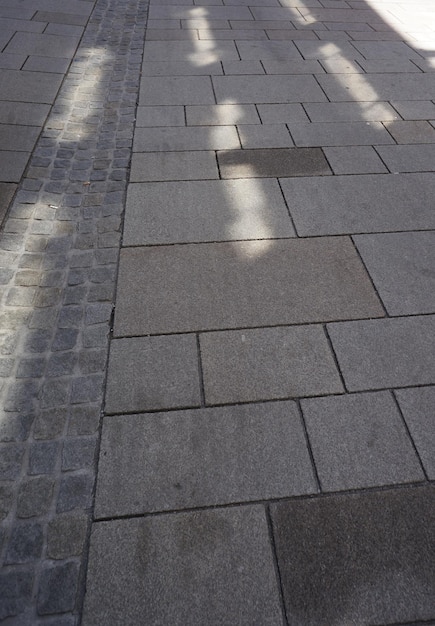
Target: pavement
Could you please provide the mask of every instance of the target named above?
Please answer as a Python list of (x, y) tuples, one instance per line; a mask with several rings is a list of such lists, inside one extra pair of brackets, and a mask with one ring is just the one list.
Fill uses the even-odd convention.
[(435, 624), (435, 26), (433, 0), (190, 0), (84, 0), (0, 0), (0, 296), (0, 559), (0, 621), (6, 625), (104, 626), (133, 625), (427, 626)]

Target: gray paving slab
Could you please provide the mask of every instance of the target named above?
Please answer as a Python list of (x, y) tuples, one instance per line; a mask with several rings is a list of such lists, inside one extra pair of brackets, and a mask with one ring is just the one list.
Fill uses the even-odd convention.
[(369, 42), (357, 42), (353, 43), (354, 48), (360, 52), (366, 59), (415, 59), (420, 60), (421, 56), (418, 54), (409, 46), (405, 42), (387, 41), (371, 41)]
[[(179, 6), (161, 6), (151, 5), (149, 11), (149, 19), (179, 19), (183, 20), (199, 18), (204, 12), (198, 12), (197, 7)], [(208, 6), (206, 10), (207, 19), (216, 20), (249, 20), (253, 19), (252, 14), (248, 7), (226, 6)]]
[(44, 104), (52, 104), (62, 81), (62, 77), (51, 73), (26, 73), (21, 71), (9, 70), (0, 70), (0, 92), (4, 101)]
[(297, 30), (291, 31), (287, 29), (281, 30), (273, 29), (269, 31), (266, 31), (269, 39), (273, 41), (283, 41), (306, 40), (318, 40), (319, 38), (316, 32), (312, 30)]
[(139, 105), (146, 106), (152, 106), (202, 104), (214, 104), (215, 100), (210, 79), (209, 77), (203, 76), (185, 77), (149, 77), (143, 78), (139, 98)]
[(305, 236), (404, 230), (433, 229), (435, 225), (435, 216), (433, 210), (433, 199), (435, 192), (435, 176), (431, 173), (416, 174), (384, 175), (366, 175), (308, 179), (284, 179), (280, 182), (299, 235)]
[(9, 206), (15, 193), (17, 186), (14, 184), (0, 182), (0, 222), (2, 222), (5, 216)]
[(33, 126), (27, 126), (15, 124), (0, 124), (0, 144), (2, 151), (8, 151), (8, 150), (20, 152), (21, 151), (30, 152), (33, 148), (40, 132), (40, 128)]
[(289, 15), (287, 20), (267, 20), (269, 19), (261, 20), (257, 19), (253, 20), (230, 20), (231, 28), (254, 29), (266, 29), (270, 30), (277, 29), (284, 30), (288, 29), (291, 30), (295, 30), (295, 27), (291, 20)]
[(61, 24), (57, 23), (51, 23), (45, 28), (44, 33), (51, 34), (72, 36), (76, 36), (80, 38), (83, 33), (83, 27), (74, 25)]
[(285, 42), (276, 41), (254, 42), (242, 41), (238, 43), (237, 47), (239, 51), (241, 60), (248, 60), (269, 59), (277, 61), (281, 61), (290, 59), (303, 60), (298, 50), (292, 42), (285, 41)]
[(7, 124), (14, 124), (34, 126), (42, 126), (44, 123), (51, 107), (47, 104), (41, 104), (33, 103), (0, 101), (0, 123)]
[(62, 35), (26, 33), (17, 32), (3, 51), (7, 53), (24, 53), (37, 56), (45, 56), (59, 58), (72, 58), (79, 42), (79, 37), (74, 37)]
[(402, 121), (386, 122), (385, 125), (389, 132), (398, 144), (414, 144), (435, 143), (435, 129), (427, 121), (423, 121)]
[(197, 350), (195, 337), (191, 335), (184, 336), (150, 337), (120, 339), (112, 341), (108, 369), (108, 378), (105, 409), (107, 413), (119, 413), (181, 407), (200, 406), (200, 397)]
[(317, 321), (383, 316), (382, 309), (354, 248), (346, 238), (320, 238), (301, 240), (275, 240), (127, 249), (121, 255), (118, 302), (115, 317), (115, 335), (153, 334), (283, 324), (305, 323)]
[(288, 127), (296, 146), (306, 147), (315, 146), (342, 146), (384, 144), (390, 144), (395, 142), (381, 122), (369, 122), (317, 122), (289, 123)]
[(363, 624), (408, 623), (432, 618), (435, 611), (435, 569), (431, 555), (435, 547), (435, 534), (432, 520), (435, 497), (433, 485), (425, 487), (331, 496), (326, 498), (300, 500), (272, 505), (271, 510), (275, 540), (286, 608), (289, 622), (306, 626), (329, 626), (336, 623)]
[(261, 74), (261, 75), (265, 73), (264, 69), (260, 61), (255, 60), (251, 61), (223, 61), (222, 63), (225, 75), (240, 75)]
[(411, 60), (400, 58), (392, 58), (390, 59), (379, 59), (359, 60), (358, 63), (364, 70), (366, 72), (370, 74), (375, 73), (390, 73), (395, 72), (399, 73), (418, 72), (421, 70)]
[(301, 60), (277, 61), (266, 59), (262, 62), (267, 74), (311, 74), (324, 73), (324, 70), (317, 60)]
[(425, 479), (421, 466), (393, 397), (388, 391), (302, 400), (301, 404), (313, 455), (322, 491), (334, 491), (365, 488), (383, 485), (421, 481)]
[(399, 390), (395, 391), (395, 394), (417, 450), (428, 477), (430, 480), (434, 480), (435, 474), (435, 430), (434, 426), (435, 418), (435, 387), (422, 387), (413, 389)]
[(207, 63), (193, 64), (186, 61), (173, 61), (169, 62), (159, 61), (154, 61), (150, 62), (144, 62), (142, 65), (142, 77), (153, 76), (193, 76), (198, 75), (200, 76), (219, 75), (223, 74), (221, 63), (211, 61)]
[(149, 152), (166, 151), (213, 150), (234, 149), (240, 147), (240, 142), (235, 126), (204, 126), (200, 127), (169, 127), (147, 128), (138, 128), (135, 133), (133, 148), (134, 152)]
[(390, 233), (355, 236), (354, 240), (379, 294), (382, 299), (387, 310), (390, 315), (405, 315), (431, 313), (435, 313), (435, 276), (433, 270), (435, 263), (435, 231), (424, 232)]
[[(182, 19), (181, 22), (181, 28), (186, 29), (204, 29), (208, 28), (221, 29), (230, 29), (230, 24), (229, 20), (221, 19), (209, 19), (205, 17), (202, 18)], [(150, 20), (150, 25), (154, 23), (154, 20)], [(178, 27), (180, 26), (180, 22), (178, 22)]]
[(361, 55), (350, 42), (344, 41), (340, 41), (339, 43), (319, 41), (296, 41), (295, 44), (304, 59), (330, 59), (341, 60), (348, 63), (351, 61), (360, 59)]
[(386, 167), (372, 146), (345, 146), (341, 147), (325, 147), (323, 151), (335, 175), (356, 174), (381, 173), (387, 173), (388, 171)]
[(338, 102), (345, 101), (358, 101), (369, 102), (397, 100), (431, 100), (435, 89), (435, 75), (431, 74), (406, 73), (406, 74), (387, 73), (383, 74), (371, 74), (369, 81), (365, 75), (342, 75), (340, 82), (332, 75), (320, 75), (316, 78), (324, 90), (329, 100)]
[(235, 101), (239, 103), (274, 103), (283, 104), (293, 102), (302, 102), (306, 101), (319, 102), (325, 101), (326, 97), (316, 82), (313, 76), (249, 76), (245, 77), (233, 76), (216, 76), (212, 78), (218, 104)]
[[(130, 175), (130, 182), (157, 181), (173, 181), (177, 180), (182, 181), (208, 179), (219, 179), (219, 173), (216, 160), (215, 152), (194, 151), (192, 152), (176, 152), (136, 153), (132, 156)], [(164, 198), (165, 205), (168, 200)]]
[(346, 102), (340, 103), (330, 102), (324, 103), (305, 103), (304, 107), (309, 117), (312, 122), (360, 122), (364, 120), (365, 122), (377, 121), (394, 120), (399, 119), (397, 113), (388, 102)]
[(266, 626), (281, 626), (282, 619), (279, 595), (264, 509), (259, 506), (212, 510), (101, 523), (95, 526), (91, 539), (90, 560), (83, 622), (84, 626), (113, 626), (121, 622), (184, 625), (189, 623), (217, 625), (223, 623), (246, 625), (259, 621)]
[(330, 58), (321, 58), (321, 64), (325, 71), (330, 74), (348, 74), (363, 73), (363, 71), (359, 64), (358, 65), (355, 61), (351, 61), (345, 58), (331, 56)]
[(199, 38), (198, 31), (194, 30), (168, 29), (167, 30), (161, 29), (147, 29), (146, 41), (197, 41)]
[[(217, 156), (220, 172), (222, 179), (233, 178), (261, 178), (327, 175), (332, 173), (322, 151), (316, 148), (271, 148), (267, 149), (253, 149), (218, 151)], [(291, 140), (286, 142), (291, 144)]]
[(206, 333), (200, 335), (201, 356), (204, 382), (205, 402), (209, 405), (322, 395), (332, 393), (343, 393), (343, 387), (332, 354), (322, 327), (314, 325), (306, 326), (267, 328)]
[(435, 317), (430, 315), (377, 320), (346, 322), (328, 325), (328, 331), (347, 387), (350, 391), (371, 390), (433, 384), (435, 380), (435, 353), (431, 339), (434, 335), (435, 325)]
[[(233, 41), (220, 42), (218, 49), (207, 41), (197, 41), (193, 42), (185, 41), (164, 42), (150, 41), (145, 43), (143, 59), (144, 63), (155, 62), (162, 62), (163, 57), (168, 62), (188, 63), (192, 67), (205, 67), (220, 60), (239, 60), (239, 55)], [(160, 9), (164, 9), (168, 7), (155, 7)]]
[(275, 402), (254, 405), (175, 411), (145, 415), (115, 416), (104, 420), (96, 501), (96, 518), (112, 517), (261, 500), (298, 495), (316, 492), (316, 485), (302, 425), (296, 406), (293, 402)]
[(413, 145), (408, 145), (378, 146), (375, 148), (391, 172), (396, 173), (405, 172), (433, 172), (435, 169), (435, 144), (417, 144)]
[(287, 128), (284, 124), (262, 124), (260, 125), (241, 125), (237, 127), (241, 143), (243, 149), (266, 148), (284, 148), (293, 147), (294, 145)]
[(23, 67), (23, 70), (29, 71), (46, 72), (52, 72), (61, 74), (65, 74), (69, 68), (70, 59), (33, 56), (29, 56), (26, 62)]
[(220, 105), (186, 106), (186, 119), (187, 125), (199, 126), (206, 125), (210, 126), (217, 125), (252, 124), (260, 124), (261, 122), (256, 109), (254, 105), (222, 104)]
[(78, 14), (72, 14), (68, 12), (38, 11), (32, 17), (32, 21), (37, 21), (53, 23), (75, 25), (85, 26), (87, 22), (88, 17), (86, 14), (82, 15)]
[(148, 107), (138, 106), (136, 110), (136, 128), (144, 127), (185, 126), (185, 114), (183, 106)]
[(123, 241), (125, 246), (250, 239), (261, 239), (281, 236), (294, 237), (294, 232), (289, 215), (277, 182), (272, 180), (263, 180), (260, 187), (257, 181), (246, 180), (220, 181), (175, 182), (131, 185), (128, 191), (127, 199)]
[(405, 101), (395, 101), (391, 103), (404, 120), (425, 120), (435, 118), (435, 103), (431, 101)]
[(30, 152), (16, 151), (6, 151), (0, 150), (0, 180), (3, 182), (20, 182), (22, 176), (30, 157)]
[(0, 53), (0, 69), (6, 69), (19, 70), (24, 64), (26, 60), (26, 55), (14, 54), (8, 54)]
[(261, 30), (245, 29), (247, 30), (237, 29), (202, 29), (198, 31), (200, 41), (201, 40), (210, 40), (214, 41), (233, 40), (240, 42), (249, 40), (260, 41), (269, 40), (265, 32)]
[(28, 7), (22, 6), (18, 7), (8, 6), (0, 6), (0, 15), (3, 17), (13, 18), (25, 20), (30, 20), (35, 13), (34, 7), (30, 6)]

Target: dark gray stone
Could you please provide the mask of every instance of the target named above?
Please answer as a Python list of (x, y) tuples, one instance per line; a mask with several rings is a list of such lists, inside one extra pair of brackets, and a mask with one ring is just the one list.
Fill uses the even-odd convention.
[(233, 178), (246, 178), (308, 176), (328, 175), (332, 173), (322, 151), (317, 148), (291, 148), (287, 149), (262, 149), (248, 150), (218, 151), (217, 156), (222, 179)]
[(383, 312), (368, 277), (354, 248), (345, 238), (319, 238), (315, 239), (274, 240), (127, 249), (122, 251), (115, 322), (115, 335), (138, 335), (152, 333), (182, 332), (224, 328), (268, 326), (331, 320), (382, 316)]
[(71, 407), (68, 428), (68, 435), (71, 436), (92, 435), (98, 430), (100, 419), (100, 408), (98, 404), (93, 406), (75, 406)]
[(395, 393), (406, 422), (427, 474), (430, 480), (435, 480), (435, 387), (422, 388), (398, 390)]
[(117, 413), (166, 408), (200, 406), (200, 396), (197, 347), (194, 335), (177, 336), (145, 337), (130, 339), (119, 339), (112, 342), (109, 363), (106, 402), (106, 412)]
[(88, 520), (86, 515), (76, 514), (66, 515), (59, 515), (49, 522), (47, 534), (47, 557), (54, 559), (64, 559), (73, 556), (81, 556), (86, 539), (87, 533)]
[(24, 481), (20, 484), (17, 501), (17, 516), (25, 518), (44, 515), (50, 508), (53, 495), (54, 485), (54, 479), (43, 476)]
[(67, 413), (66, 409), (60, 408), (56, 408), (52, 409), (40, 410), (35, 421), (35, 425), (33, 435), (36, 440), (45, 440), (54, 439), (60, 436), (63, 432), (67, 417)]
[(25, 452), (24, 446), (16, 443), (5, 443), (0, 445), (0, 480), (13, 480), (17, 478), (20, 472)]
[(8, 515), (12, 507), (14, 500), (14, 491), (12, 487), (13, 483), (8, 484), (3, 482), (0, 486), (0, 521), (3, 521)]
[(58, 498), (57, 507), (57, 512), (62, 513), (71, 511), (75, 509), (85, 509), (89, 508), (91, 504), (94, 479), (92, 473), (77, 473), (65, 474), (61, 481)]
[(32, 443), (29, 448), (29, 461), (28, 472), (31, 475), (46, 474), (52, 474), (57, 468), (57, 462), (59, 454), (59, 446), (58, 442), (53, 442), (42, 442)]
[(435, 313), (435, 274), (433, 270), (435, 266), (435, 232), (410, 232), (408, 233), (391, 233), (356, 236), (354, 240), (373, 281), (390, 315), (398, 315)]
[(108, 417), (104, 419), (96, 503), (96, 517), (110, 517), (168, 510), (199, 507), (276, 498), (315, 492), (316, 486), (301, 421), (295, 405), (291, 401), (255, 405), (139, 415)]
[(43, 545), (43, 530), (41, 525), (37, 523), (22, 523), (14, 527), (10, 538), (5, 560), (6, 564), (14, 564), (37, 560), (41, 557)]
[(16, 185), (12, 184), (0, 183), (0, 222), (3, 220), (16, 190)]
[(96, 437), (80, 437), (76, 439), (67, 439), (64, 441), (62, 453), (62, 471), (75, 470), (93, 466), (95, 459), (95, 454), (97, 442)]
[(333, 491), (424, 480), (424, 475), (403, 422), (391, 394), (387, 392), (365, 394), (358, 394), (336, 397), (302, 400), (301, 404), (306, 423), (309, 438), (322, 490)]
[(44, 408), (57, 407), (63, 405), (68, 404), (71, 392), (71, 384), (69, 380), (59, 379), (50, 379), (46, 378), (42, 391), (41, 400), (41, 406)]
[[(14, 617), (22, 613), (24, 609), (31, 597), (33, 585), (33, 573), (30, 571), (10, 571), (0, 574), (0, 621), (10, 617)], [(17, 620), (15, 623), (20, 624)]]
[(75, 606), (79, 574), (79, 563), (75, 562), (69, 562), (61, 565), (47, 566), (41, 571), (37, 602), (37, 610), (40, 615), (59, 613), (73, 610)]
[(364, 493), (279, 503), (271, 506), (275, 542), (289, 623), (302, 626), (316, 626), (336, 624), (382, 624), (405, 623), (431, 619), (435, 612), (435, 567), (433, 556), (435, 549), (435, 527), (432, 520), (435, 503), (434, 487), (424, 487), (382, 491), (378, 493)]
[(120, 623), (170, 624), (176, 626), (188, 624), (261, 624), (265, 626), (282, 626), (282, 619), (277, 582), (274, 569), (264, 509), (260, 505), (227, 509), (221, 509), (96, 524), (92, 536), (89, 569), (83, 621), (84, 626), (113, 626)]
[(416, 316), (413, 317), (338, 323), (328, 325), (328, 329), (347, 388), (352, 391), (430, 384), (435, 383), (435, 356), (431, 339), (435, 332), (435, 316)]

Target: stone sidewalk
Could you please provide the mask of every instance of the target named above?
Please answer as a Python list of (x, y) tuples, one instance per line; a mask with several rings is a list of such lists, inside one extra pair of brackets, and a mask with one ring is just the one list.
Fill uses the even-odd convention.
[[(153, 0), (148, 8), (142, 0), (75, 0), (91, 16), (78, 49), (67, 47), (72, 61), (23, 177), (9, 182), (19, 185), (1, 236), (4, 291), (2, 297), (2, 472), (3, 560), (1, 617), (6, 624), (107, 625), (129, 624), (382, 625), (435, 624), (435, 462), (435, 101), (435, 9), (429, 0)], [(33, 24), (37, 12), (54, 11), (52, 0), (22, 0), (30, 14), (17, 19)], [(49, 47), (39, 53), (30, 51), (19, 72), (34, 71), (32, 55), (47, 57)], [(0, 19), (8, 20), (13, 0), (0, 0)], [(64, 25), (75, 11), (63, 6)], [(2, 52), (14, 55), (13, 38)]]

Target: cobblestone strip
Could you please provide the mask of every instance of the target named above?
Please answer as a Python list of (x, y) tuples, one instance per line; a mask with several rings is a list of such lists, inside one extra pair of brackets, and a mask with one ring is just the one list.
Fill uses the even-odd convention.
[(0, 339), (1, 412), (0, 417), (0, 540), (2, 569), (0, 573), (0, 620), (10, 624), (52, 624), (70, 626), (79, 623), (84, 577), (83, 572), (92, 501), (102, 399), (121, 230), (121, 222), (131, 150), (147, 13), (147, 0), (98, 0), (79, 48), (38, 143), (0, 239), (0, 274), (1, 282)]

